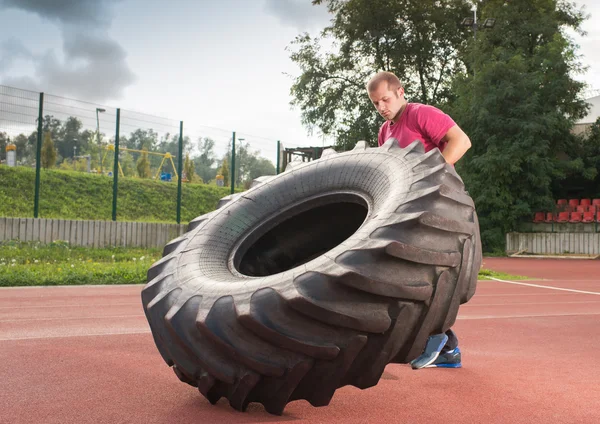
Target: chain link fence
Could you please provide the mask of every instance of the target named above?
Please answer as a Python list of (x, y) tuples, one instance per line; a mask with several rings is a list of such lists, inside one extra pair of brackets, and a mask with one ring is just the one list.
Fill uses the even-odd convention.
[[(33, 218), (44, 216), (44, 209), (54, 195), (51, 178), (40, 170), (50, 168), (70, 172), (86, 173), (91, 180), (86, 180), (88, 185), (99, 184), (98, 196), (103, 205), (111, 205), (111, 217), (114, 222), (119, 218), (119, 204), (130, 195), (128, 181), (136, 180), (160, 182), (166, 187), (177, 185), (176, 195), (169, 202), (161, 204), (161, 208), (171, 210), (172, 220), (181, 223), (182, 183), (226, 187), (231, 192), (248, 188), (253, 178), (262, 175), (273, 175), (282, 171), (282, 143), (278, 140), (225, 129), (194, 125), (187, 126), (184, 122), (94, 103), (0, 85), (0, 164), (35, 169), (35, 177), (30, 171), (25, 178), (34, 178), (34, 192), (30, 195)], [(95, 210), (89, 210), (85, 219), (100, 219)], [(106, 189), (107, 184), (112, 185), (112, 192)], [(163, 186), (158, 186), (154, 189), (159, 192)], [(147, 208), (153, 200), (148, 199)]]

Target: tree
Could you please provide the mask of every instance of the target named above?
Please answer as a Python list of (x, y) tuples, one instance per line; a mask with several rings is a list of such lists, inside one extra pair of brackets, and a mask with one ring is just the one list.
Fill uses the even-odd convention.
[(598, 118), (588, 131), (575, 138), (573, 143), (570, 147), (570, 156), (580, 158), (580, 161), (576, 161), (576, 165), (573, 172), (569, 175), (568, 179), (554, 181), (553, 188), (554, 198), (600, 198), (600, 174), (598, 171), (600, 168), (600, 118)]
[(36, 159), (37, 143), (37, 131), (35, 131), (28, 136), (22, 133), (21, 133), (12, 139), (14, 145), (16, 145), (17, 151), (17, 161), (19, 161), (23, 164), (34, 164)]
[(11, 143), (10, 142), (10, 138), (7, 134), (6, 132), (0, 132), (0, 161), (2, 161), (6, 160), (6, 146)]
[[(254, 178), (264, 175), (274, 175), (276, 171), (275, 167), (271, 161), (259, 156), (259, 151), (252, 151), (249, 142), (243, 141), (236, 145), (235, 166), (235, 186), (248, 186)], [(230, 146), (224, 158), (228, 158), (231, 157), (231, 146)]]
[(193, 180), (194, 174), (194, 163), (190, 158), (189, 153), (187, 153), (185, 158), (184, 165), (184, 170), (187, 182), (191, 182)]
[(489, 251), (502, 249), (506, 232), (515, 230), (522, 219), (529, 219), (534, 211), (550, 209), (554, 203), (552, 188), (554, 182), (584, 171), (584, 164), (573, 148), (575, 137), (569, 132), (575, 121), (584, 116), (586, 107), (578, 95), (585, 86), (571, 78), (579, 69), (573, 43), (564, 34), (565, 28), (579, 29), (584, 16), (571, 5), (559, 0), (513, 0), (506, 7), (503, 0), (490, 0), (484, 4), (482, 15), (497, 18), (494, 30), (479, 32), (477, 42), (472, 45), (469, 59), (472, 72), (458, 76), (455, 83), (456, 99), (451, 106), (450, 113), (472, 139), (472, 147), (458, 164), (457, 168), (474, 200), (480, 217), (481, 232), (484, 248)]
[(214, 152), (215, 141), (208, 137), (200, 138), (198, 140), (197, 144), (200, 155), (193, 159), (198, 174), (202, 179), (206, 183), (214, 179), (217, 173), (217, 167), (215, 166), (216, 158)]
[[(156, 146), (161, 153), (170, 153), (174, 158), (178, 158), (179, 146), (179, 134), (175, 134), (171, 136), (168, 132), (161, 139), (160, 143)], [(189, 137), (184, 135), (182, 142), (182, 148), (183, 152), (191, 152), (191, 141)]]
[(255, 157), (250, 167), (249, 166), (248, 174), (244, 182), (244, 187), (249, 188), (253, 180), (261, 176), (270, 175), (276, 175), (276, 169), (271, 161), (263, 157)]
[(120, 162), (123, 173), (126, 177), (130, 177), (135, 175), (136, 173), (136, 167), (134, 164), (134, 160), (132, 156), (129, 152), (124, 151), (123, 153), (120, 153), (121, 158)]
[(148, 151), (144, 149), (141, 154), (140, 158), (139, 158), (136, 166), (139, 178), (149, 178), (151, 177), (151, 173), (150, 164), (148, 158)]
[(60, 120), (56, 118), (52, 115), (45, 115), (42, 122), (42, 130), (44, 134), (50, 132), (52, 140), (62, 140), (62, 124)]
[(126, 140), (124, 144), (127, 148), (131, 149), (153, 151), (156, 147), (158, 143), (158, 134), (151, 129), (147, 130), (138, 128), (130, 134), (130, 137)]
[(79, 154), (83, 153), (82, 147), (83, 143), (83, 139), (80, 133), (82, 127), (82, 123), (78, 118), (70, 116), (62, 125), (60, 132), (62, 136), (57, 143), (57, 150), (61, 157), (65, 158), (69, 158), (73, 156), (75, 151), (74, 147), (77, 147)]
[[(301, 108), (303, 122), (312, 133), (317, 128), (323, 135), (335, 137), (338, 148), (351, 148), (359, 140), (365, 140), (376, 146), (378, 129), (382, 122), (378, 116), (366, 93), (365, 85), (371, 75), (378, 71), (393, 71), (403, 80), (408, 98), (425, 103), (438, 104), (448, 98), (450, 82), (454, 73), (463, 68), (459, 48), (465, 44), (465, 31), (460, 25), (462, 18), (469, 15), (469, 3), (465, 0), (424, 1), (416, 0), (312, 0), (315, 5), (325, 4), (334, 18), (332, 24), (325, 29), (320, 37), (313, 38), (307, 34), (299, 35), (292, 44), (298, 47), (291, 55), (291, 59), (301, 68), (301, 75), (296, 78), (291, 88), (292, 104)], [(333, 41), (334, 49), (333, 53), (323, 53), (322, 41)]]
[(41, 151), (41, 166), (45, 169), (51, 168), (55, 165), (56, 161), (57, 154), (50, 132), (46, 132), (44, 135), (44, 138)]
[(230, 179), (229, 176), (229, 166), (228, 162), (226, 158), (224, 158), (222, 162), (222, 164), (219, 170), (219, 175), (223, 176), (224, 180), (224, 184), (225, 186), (229, 186)]

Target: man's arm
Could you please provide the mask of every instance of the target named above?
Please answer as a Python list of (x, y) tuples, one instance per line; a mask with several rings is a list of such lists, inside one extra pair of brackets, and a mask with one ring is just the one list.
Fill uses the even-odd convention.
[(450, 128), (442, 139), (442, 142), (447, 142), (442, 154), (446, 160), (447, 163), (454, 165), (466, 152), (471, 146), (471, 142), (469, 138), (458, 125), (455, 125)]

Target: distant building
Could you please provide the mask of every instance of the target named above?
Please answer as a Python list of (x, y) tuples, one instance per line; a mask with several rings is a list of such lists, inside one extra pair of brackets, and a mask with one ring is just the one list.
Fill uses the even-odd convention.
[(596, 120), (600, 117), (600, 95), (598, 95), (585, 100), (590, 104), (590, 108), (587, 115), (583, 118), (576, 122), (573, 128), (573, 133), (580, 134), (587, 131)]

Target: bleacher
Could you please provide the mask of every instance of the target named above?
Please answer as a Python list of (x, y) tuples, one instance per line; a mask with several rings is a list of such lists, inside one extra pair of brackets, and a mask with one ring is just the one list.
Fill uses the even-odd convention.
[(511, 254), (540, 255), (576, 255), (600, 259), (600, 199), (578, 198), (558, 199), (549, 210), (542, 210), (535, 213), (533, 219), (521, 221), (515, 228), (506, 234), (506, 252)]
[(536, 212), (533, 219), (533, 223), (600, 223), (600, 199), (592, 199), (585, 198), (581, 199), (558, 199), (553, 211), (548, 211)]

